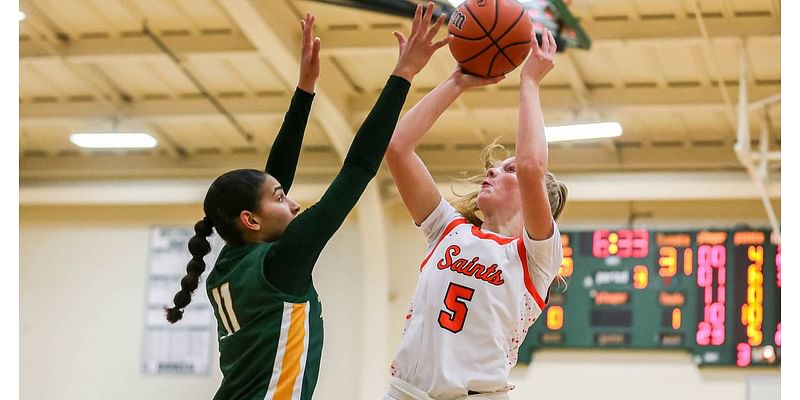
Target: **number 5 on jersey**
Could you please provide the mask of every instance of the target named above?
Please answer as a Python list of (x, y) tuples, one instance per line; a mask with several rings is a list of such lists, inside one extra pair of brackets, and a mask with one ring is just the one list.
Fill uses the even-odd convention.
[(471, 301), (474, 293), (474, 289), (456, 284), (451, 282), (445, 295), (444, 302), (446, 310), (441, 310), (438, 319), (439, 325), (443, 328), (453, 333), (459, 333), (463, 328), (468, 308), (466, 302)]
[(240, 325), (234, 311), (231, 296), (229, 283), (227, 282), (212, 289), (212, 295), (217, 306), (218, 313), (227, 333), (226, 337), (236, 332), (240, 329)]

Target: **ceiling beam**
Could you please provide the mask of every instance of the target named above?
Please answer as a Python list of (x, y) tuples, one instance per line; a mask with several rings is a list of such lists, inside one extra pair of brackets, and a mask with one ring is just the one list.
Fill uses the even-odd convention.
[[(680, 38), (696, 37), (701, 34), (695, 20), (676, 16), (676, 18), (650, 19), (641, 19), (635, 22), (627, 20), (601, 21), (581, 20), (580, 24), (589, 35), (594, 43), (604, 40), (622, 40), (654, 38), (665, 40)], [(744, 16), (731, 18), (706, 18), (709, 36), (714, 37), (730, 36), (735, 37), (765, 35), (780, 35), (781, 27), (781, 21), (779, 16)]]
[[(580, 92), (582, 99), (577, 97), (574, 84), (567, 88), (543, 87), (542, 92), (544, 112), (571, 110), (575, 111), (611, 113), (616, 112), (674, 112), (691, 111), (718, 112), (726, 109), (719, 89), (713, 87), (627, 88), (596, 88)], [(160, 99), (138, 99), (124, 105), (126, 116), (133, 121), (188, 123), (224, 121), (223, 117), (203, 98), (166, 98)], [(81, 101), (25, 102), (20, 103), (20, 123), (24, 128), (46, 125), (69, 125), (85, 123), (95, 123), (99, 120), (109, 120), (116, 114), (111, 110), (103, 111), (105, 102), (89, 99), (78, 99)], [(242, 118), (282, 118), (289, 103), (289, 96), (283, 95), (263, 96), (219, 99), (231, 113)], [(467, 109), (481, 110), (516, 109), (518, 105), (518, 90), (503, 87), (490, 93), (485, 90), (473, 89), (459, 97)], [(348, 103), (356, 119), (362, 118), (373, 106), (378, 93), (355, 95)], [(753, 98), (766, 98), (781, 92), (778, 85), (756, 85), (748, 89)], [(411, 91), (404, 107), (410, 107), (418, 102), (426, 93), (422, 91)], [(319, 111), (315, 100), (315, 115)], [(491, 98), (491, 105), (487, 105), (487, 98)], [(732, 92), (735, 88), (731, 86), (728, 90)], [(587, 107), (581, 107), (585, 100)]]
[[(213, 179), (158, 179), (138, 180), (96, 180), (31, 182), (20, 184), (20, 206), (85, 205), (140, 205), (195, 204), (201, 203)], [(293, 185), (291, 189), (292, 198), (303, 203), (317, 200), (325, 190), (327, 184), (303, 183)]]
[[(105, 177), (112, 178), (133, 178), (148, 179), (161, 177), (166, 178), (212, 178), (232, 169), (245, 168), (264, 169), (269, 147), (254, 152), (219, 154), (195, 154), (183, 159), (166, 157), (155, 153), (147, 154), (119, 151), (98, 151), (87, 157), (79, 157), (66, 155), (45, 157), (20, 154), (20, 179), (100, 179)], [(331, 151), (302, 151), (300, 159), (301, 173), (306, 177), (316, 175), (332, 176), (338, 168), (339, 160), (336, 154)]]
[[(195, 123), (207, 121), (224, 121), (225, 117), (218, 112), (204, 97), (175, 99), (169, 98), (149, 100), (135, 100), (126, 106), (126, 116), (132, 121), (173, 122), (184, 122)], [(62, 124), (71, 124), (112, 118), (114, 112), (105, 112), (98, 108), (103, 103), (95, 99), (89, 101), (23, 102), (20, 106), (20, 125), (25, 126)], [(291, 97), (282, 95), (234, 98), (221, 98), (220, 101), (230, 112), (238, 117), (257, 117), (282, 118), (288, 107)]]
[[(558, 178), (568, 184), (571, 202), (626, 201), (666, 201), (755, 199), (759, 196), (745, 172), (626, 172), (622, 173), (597, 173), (559, 174)], [(200, 179), (142, 179), (78, 180), (72, 181), (54, 180), (29, 182), (23, 181), (19, 186), (19, 206), (94, 205), (129, 205), (200, 204), (213, 178)], [(298, 179), (291, 189), (292, 198), (305, 204), (318, 200), (327, 186), (328, 182), (315, 182)], [(440, 192), (448, 199), (454, 198), (453, 192), (466, 193), (477, 188), (473, 185), (454, 184), (449, 178), (437, 181)], [(381, 183), (387, 201), (397, 197), (396, 188), (388, 178)], [(780, 181), (775, 180), (767, 183), (769, 198), (780, 198)]]
[[(725, 106), (719, 89), (712, 87), (677, 87), (659, 88), (654, 83), (653, 87), (618, 88), (610, 87), (594, 88), (581, 93), (591, 110), (610, 112), (618, 109), (633, 110), (651, 110), (660, 108), (670, 111), (683, 109), (692, 110), (709, 108), (716, 109)], [(519, 103), (518, 91), (516, 87), (499, 86), (500, 90), (489, 92), (485, 89), (472, 89), (464, 93), (461, 98), (466, 105), (477, 110), (516, 109)], [(579, 109), (581, 102), (570, 85), (566, 87), (543, 86), (541, 90), (543, 108), (562, 109)], [(377, 93), (351, 97), (350, 108), (358, 113), (369, 109)], [(780, 85), (757, 85), (747, 89), (753, 98), (764, 98), (780, 92)], [(416, 90), (409, 93), (406, 107), (415, 104), (428, 92)], [(725, 88), (732, 94), (738, 89), (736, 85)]]
[[(126, 117), (123, 122), (189, 123), (193, 124), (205, 122), (213, 123), (225, 121), (225, 117), (219, 113), (204, 99), (187, 99), (141, 100), (126, 106)], [(96, 124), (100, 121), (109, 122), (115, 114), (113, 111), (103, 111), (101, 102), (94, 101), (41, 102), (31, 103), (25, 102), (20, 105), (20, 126), (27, 127), (61, 125)], [(698, 111), (711, 112), (724, 111), (725, 103), (709, 101), (710, 102), (660, 103), (657, 99), (635, 102), (617, 98), (613, 95), (608, 95), (613, 101), (608, 104), (592, 104), (583, 109), (578, 102), (572, 104), (559, 98), (556, 92), (543, 104), (545, 113), (563, 111), (567, 108), (574, 111), (619, 112), (667, 112)], [(282, 118), (291, 99), (287, 96), (268, 96), (227, 99), (220, 100), (231, 113), (240, 118)], [(355, 106), (353, 120), (360, 119), (371, 109), (375, 98), (365, 97), (356, 97), (351, 104)], [(495, 93), (501, 93), (498, 98), (502, 103), (489, 108), (494, 111), (501, 109), (517, 109), (510, 99), (512, 95), (505, 92), (493, 92), (489, 97), (494, 99)], [(411, 107), (416, 99), (411, 98), (405, 107)], [(465, 95), (471, 101), (477, 101), (474, 97)], [(475, 108), (479, 111), (484, 108)]]
[[(168, 56), (161, 51), (143, 32), (141, 35), (127, 35), (122, 37), (89, 39), (78, 39), (67, 42), (54, 42), (52, 46), (60, 54), (72, 63), (94, 63), (157, 60), (168, 60)], [(171, 36), (161, 36), (162, 41), (174, 52), (180, 56), (188, 58), (212, 56), (222, 58), (233, 58), (243, 56), (251, 57), (257, 55), (257, 51), (244, 36), (238, 33), (230, 34), (214, 34)], [(20, 40), (20, 61), (23, 65), (27, 63), (44, 63), (56, 61), (61, 59), (32, 40)]]
[[(211, 178), (231, 169), (242, 168), (263, 168), (268, 148), (254, 152), (211, 155), (207, 154), (193, 154), (185, 158), (173, 158), (156, 154), (143, 154), (116, 152), (96, 152), (89, 156), (40, 156), (20, 154), (19, 175), (21, 180), (58, 179), (141, 178)], [(612, 150), (597, 144), (582, 143), (571, 147), (551, 146), (549, 167), (556, 172), (616, 171), (623, 167), (628, 170), (701, 170), (742, 169), (736, 157), (729, 142), (713, 146), (674, 146), (654, 147), (625, 146)], [(456, 148), (420, 149), (420, 156), (435, 176), (456, 177), (463, 171), (470, 173), (480, 173), (479, 157), (481, 146), (464, 149)], [(307, 178), (316, 177), (328, 182), (340, 168), (340, 159), (333, 150), (307, 149), (301, 153), (299, 174)]]

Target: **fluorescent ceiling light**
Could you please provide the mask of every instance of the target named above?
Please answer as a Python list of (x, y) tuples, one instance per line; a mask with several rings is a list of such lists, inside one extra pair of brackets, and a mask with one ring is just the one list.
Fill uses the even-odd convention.
[(99, 132), (95, 133), (75, 133), (70, 136), (70, 141), (78, 146), (86, 148), (152, 148), (157, 145), (157, 141), (150, 134), (139, 132), (128, 132), (124, 133), (112, 132)]
[(19, 21), (22, 21), (26, 19), (26, 14), (24, 12), (20, 10), (19, 13)]
[(620, 124), (616, 122), (601, 122), (599, 123), (592, 123), (569, 125), (549, 127), (545, 128), (546, 137), (548, 142), (597, 139), (615, 137), (622, 135), (622, 128)]

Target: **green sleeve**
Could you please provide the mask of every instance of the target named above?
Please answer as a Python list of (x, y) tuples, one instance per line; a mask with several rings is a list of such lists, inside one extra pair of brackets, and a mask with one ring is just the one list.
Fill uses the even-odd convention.
[(285, 116), (281, 127), (270, 151), (266, 165), (265, 171), (277, 179), (283, 188), (284, 193), (288, 193), (293, 181), (305, 131), (314, 95), (297, 88), (292, 98), (290, 106)]
[(264, 273), (268, 280), (279, 289), (289, 294), (300, 295), (306, 292), (311, 281), (311, 273), (321, 251), (355, 205), (372, 178), (376, 175), (395, 127), (410, 86), (409, 82), (397, 76), (390, 76), (376, 103), (356, 134), (340, 171), (319, 201), (295, 218), (289, 225), (279, 240), (272, 247), (265, 258)]

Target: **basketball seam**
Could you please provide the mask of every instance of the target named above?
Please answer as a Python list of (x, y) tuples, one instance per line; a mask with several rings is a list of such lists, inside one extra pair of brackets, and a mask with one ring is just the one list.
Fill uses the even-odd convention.
[(458, 63), (464, 63), (472, 60), (478, 57), (484, 53), (487, 50), (493, 46), (495, 45), (493, 44), (489, 44), (489, 45), (473, 55), (464, 60), (457, 60)]
[(496, 52), (489, 64), (486, 74), (488, 77), (492, 77), (492, 73), (491, 75), (493, 65), (497, 58), (501, 53), (499, 50), (498, 52)]
[[(521, 13), (505, 32), (496, 40), (500, 40), (511, 31), (511, 30), (519, 21), (522, 17), (522, 16), (526, 14), (524, 8), (523, 8)], [(503, 54), (508, 61), (513, 65), (513, 62), (508, 55), (506, 55), (504, 51), (508, 46), (504, 47), (500, 47), (498, 43), (497, 46), (502, 54)], [(530, 41), (527, 42), (530, 43)]]
[[(497, 45), (497, 41), (491, 36), (491, 31), (493, 31), (497, 24), (499, 17), (499, 1), (495, 3), (495, 16), (493, 25), (492, 30), (488, 31), (481, 23), (479, 19), (477, 18), (470, 8), (468, 2), (464, 2), (464, 7), (470, 14), (477, 24), (485, 34), (492, 44), (496, 46), (502, 54), (502, 49)], [(503, 55), (507, 58), (509, 62), (514, 63), (504, 53)], [(502, 39), (503, 35), (497, 40)]]
[(451, 32), (449, 34), (460, 39), (465, 40), (472, 41), (476, 41), (485, 39), (486, 36), (482, 36), (477, 38), (472, 38), (464, 36), (459, 35)]
[[(496, 59), (497, 55), (501, 54), (499, 52), (495, 54), (495, 55), (490, 63), (488, 73), (487, 71), (487, 76), (492, 77), (494, 77), (491, 73), (493, 65)], [(503, 49), (507, 49), (511, 47), (520, 45), (529, 44), (530, 42), (531, 41), (526, 41), (524, 42), (517, 42), (509, 44), (502, 48)]]
[(496, 40), (491, 36), (491, 33), (496, 27), (499, 15), (499, 9), (500, 1), (496, 2), (494, 23), (491, 30), (487, 31), (485, 27), (481, 24), (479, 20), (472, 11), (469, 6), (467, 1), (463, 4), (465, 8), (470, 14), (489, 40), (495, 45), (500, 53), (513, 65), (514, 63), (510, 58), (510, 57), (503, 52), (503, 48), (499, 47), (498, 41), (502, 39), (519, 21), (525, 13), (524, 7), (521, 13), (505, 32), (499, 36)]
[(525, 41), (523, 42), (517, 42), (506, 45), (503, 49), (507, 49), (510, 47), (516, 46), (519, 45), (528, 44), (531, 42), (529, 41)]

